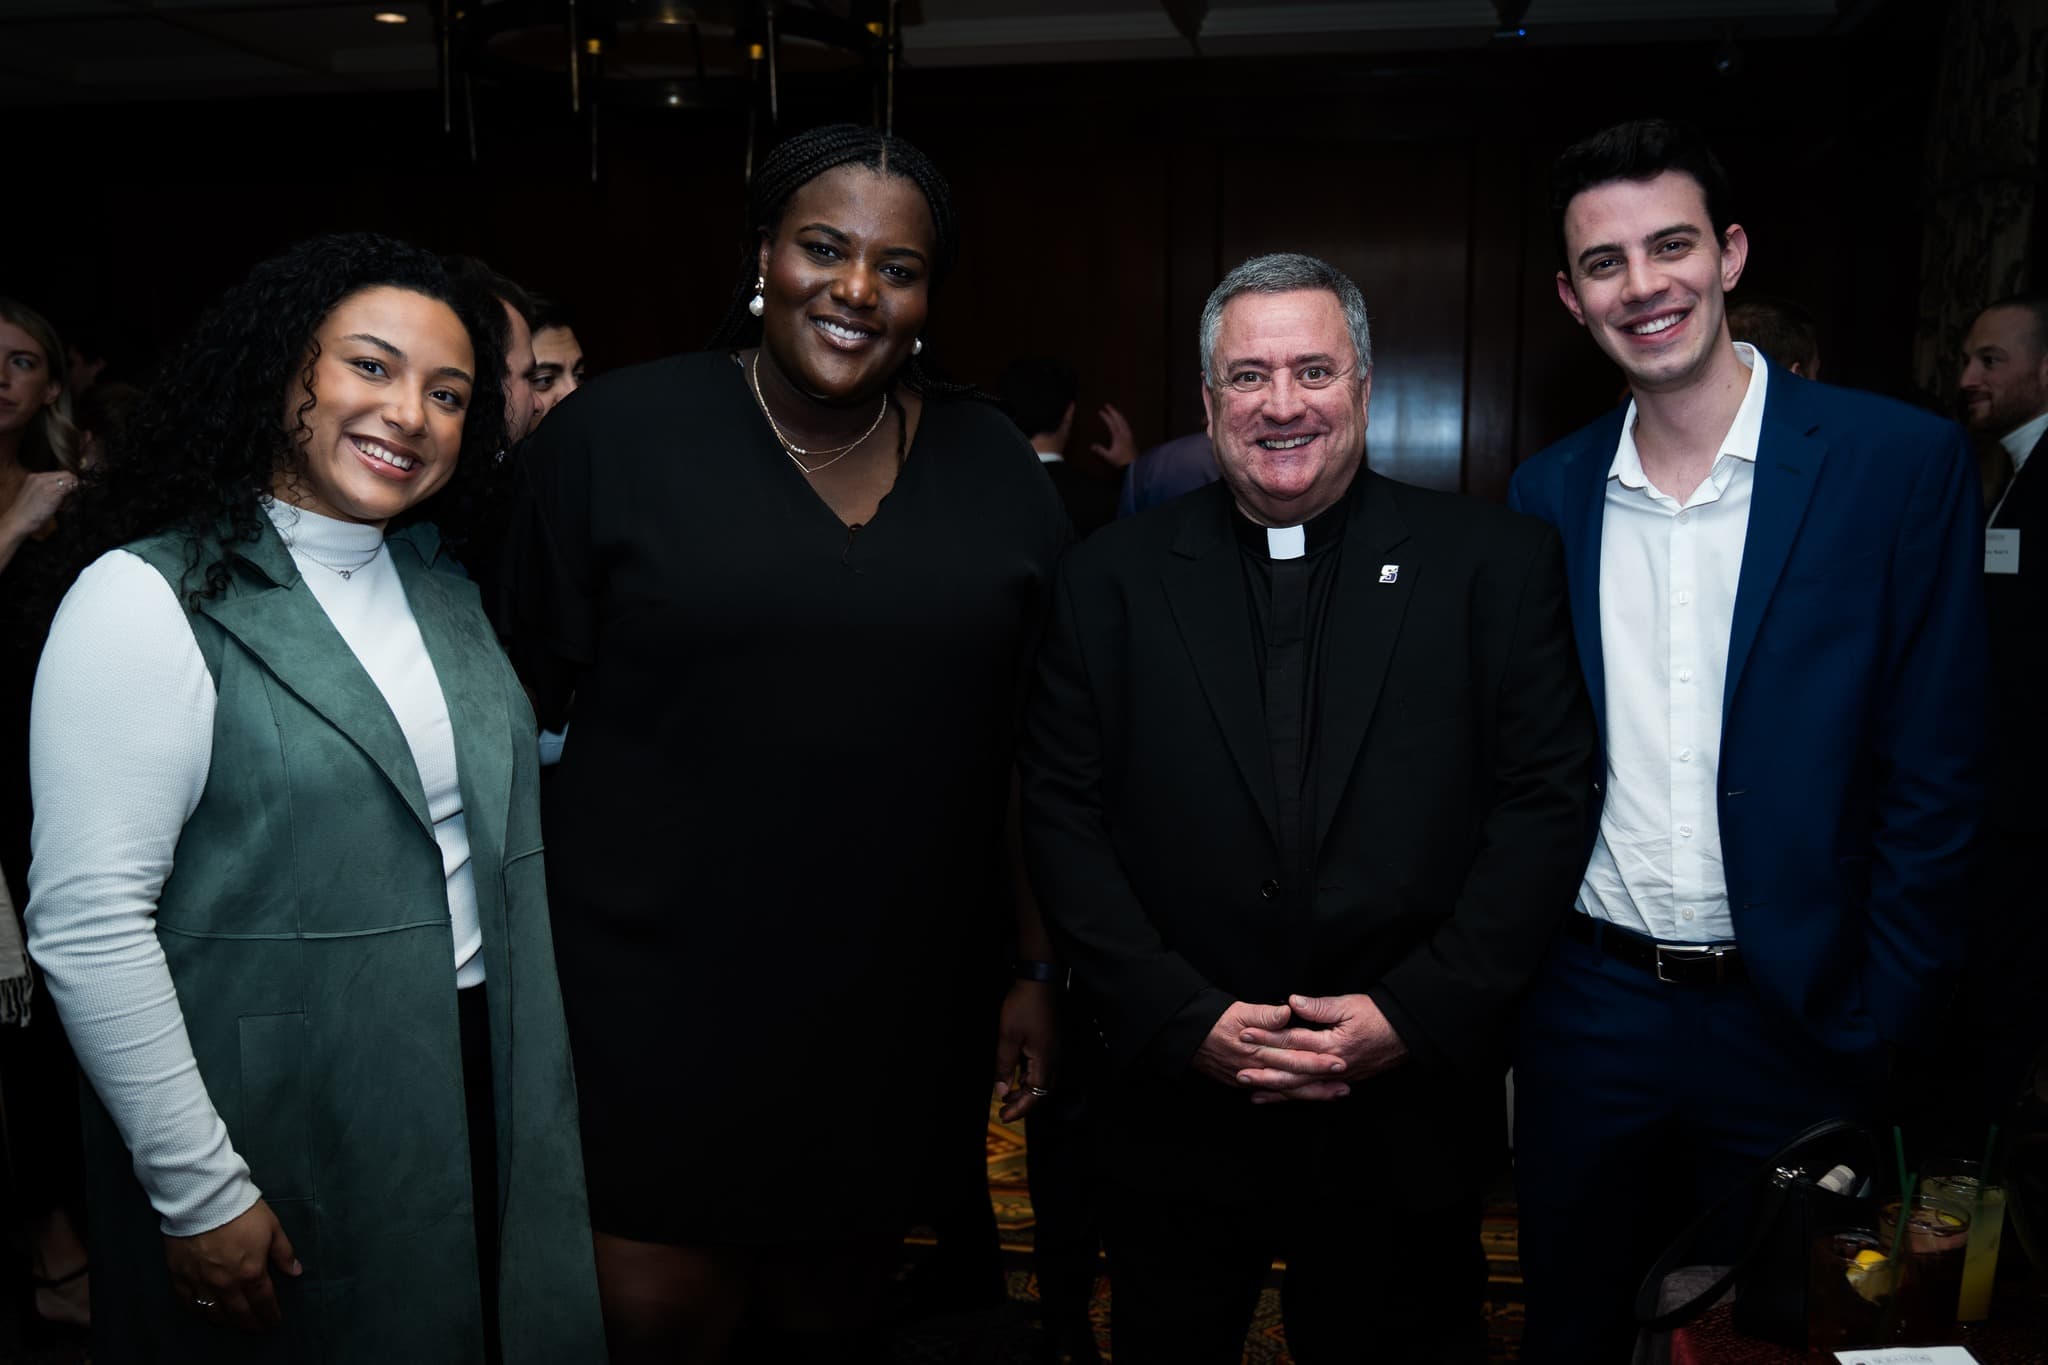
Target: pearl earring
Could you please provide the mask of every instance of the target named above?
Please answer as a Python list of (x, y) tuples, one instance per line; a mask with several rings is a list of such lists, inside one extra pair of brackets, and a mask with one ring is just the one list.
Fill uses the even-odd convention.
[(758, 319), (765, 313), (765, 304), (763, 296), (763, 291), (765, 287), (765, 277), (757, 275), (753, 297), (748, 301), (747, 308), (750, 314)]
[(924, 344), (921, 338), (916, 338), (913, 343), (912, 352), (913, 356), (920, 355), (924, 348)]

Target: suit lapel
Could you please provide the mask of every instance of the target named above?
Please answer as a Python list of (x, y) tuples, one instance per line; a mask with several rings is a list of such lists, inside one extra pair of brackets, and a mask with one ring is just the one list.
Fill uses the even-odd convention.
[(1625, 405), (1593, 428), (1564, 464), (1560, 531), (1566, 547), (1568, 583), (1576, 642), (1582, 670), (1604, 743), (1606, 729), (1603, 642), (1600, 605), (1601, 552), (1608, 478), (1628, 409)]
[(259, 584), (253, 575), (244, 575), (245, 591), (202, 601), (199, 608), (252, 654), (285, 687), (342, 733), (375, 765), (431, 837), (432, 826), (421, 780), (400, 726), (372, 680), (312, 594), (275, 529), (266, 521), (257, 542), (235, 546), (235, 554), (269, 582)]
[[(1376, 474), (1360, 471), (1345, 532), (1345, 542), (1323, 628), (1317, 750), (1314, 756), (1317, 846), (1321, 847), (1353, 775), (1359, 751), (1374, 713), (1416, 579), (1431, 566), (1396, 553), (1409, 534), (1396, 503), (1394, 486)], [(1396, 573), (1392, 582), (1383, 581), (1383, 570), (1390, 566)]]
[(2038, 440), (2019, 469), (2014, 473), (1998, 499), (1994, 499), (1994, 514), (1987, 518), (1987, 526), (2000, 529), (2022, 528), (2027, 524), (2035, 502), (2039, 497), (2045, 475), (2041, 472), (2043, 461), (2048, 459), (2048, 435)]
[(1275, 839), (1278, 835), (1277, 802), (1249, 628), (1249, 610), (1237, 546), (1226, 519), (1233, 513), (1228, 487), (1220, 483), (1184, 498), (1180, 532), (1162, 578), (1169, 606), (1203, 692), (1244, 781)]
[(1803, 522), (1827, 454), (1827, 444), (1799, 410), (1796, 377), (1771, 374), (1753, 480), (1750, 511), (1732, 619), (1724, 697), (1724, 723), (1732, 702), (1739, 694), (1740, 681), (1763, 619)]

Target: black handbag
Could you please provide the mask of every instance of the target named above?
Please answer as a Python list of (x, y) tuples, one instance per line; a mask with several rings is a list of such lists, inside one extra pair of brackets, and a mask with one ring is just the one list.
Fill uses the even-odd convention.
[[(1857, 1194), (1880, 1169), (1884, 1150), (1870, 1129), (1850, 1120), (1836, 1119), (1817, 1123), (1792, 1139), (1760, 1168), (1699, 1217), (1660, 1256), (1640, 1285), (1634, 1306), (1638, 1325), (1650, 1331), (1667, 1331), (1693, 1320), (1720, 1300), (1732, 1284), (1735, 1290), (1734, 1325), (1743, 1334), (1803, 1351), (1807, 1343), (1808, 1266), (1813, 1242), (1820, 1236), (1854, 1227), (1875, 1225), (1875, 1200)], [(1694, 1263), (1693, 1249), (1703, 1234), (1747, 1205), (1752, 1210), (1742, 1254), (1702, 1291), (1669, 1308), (1662, 1305), (1664, 1281), (1677, 1268)], [(1846, 1194), (1821, 1187), (1818, 1180), (1839, 1165), (1854, 1173)]]

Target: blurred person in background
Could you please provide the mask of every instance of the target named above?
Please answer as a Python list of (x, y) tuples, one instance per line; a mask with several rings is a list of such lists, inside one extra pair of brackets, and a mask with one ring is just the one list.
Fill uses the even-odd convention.
[(539, 416), (543, 417), (564, 399), (583, 385), (587, 376), (587, 367), (583, 347), (574, 329), (572, 318), (566, 306), (551, 298), (535, 296), (532, 341), (535, 358), (531, 386), (539, 405)]
[(66, 348), (48, 320), (18, 301), (0, 297), (0, 513), (0, 860), (12, 904), (0, 949), (0, 1021), (28, 1027), (0, 1029), (0, 1071), (16, 1207), (28, 1222), (34, 1314), (48, 1322), (82, 1326), (89, 1318), (87, 1259), (81, 1236), (84, 1188), (77, 1109), (77, 1071), (54, 1011), (32, 1009), (32, 980), (19, 948), (18, 913), (26, 904), (32, 806), (28, 765), (30, 693), (44, 634), (29, 605), (35, 583), (50, 570), (51, 538), (78, 483), (79, 441), (66, 374)]

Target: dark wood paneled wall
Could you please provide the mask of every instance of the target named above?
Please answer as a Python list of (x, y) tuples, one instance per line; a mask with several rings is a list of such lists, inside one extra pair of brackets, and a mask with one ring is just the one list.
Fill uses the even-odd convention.
[[(1376, 365), (1370, 436), (1372, 463), (1396, 478), (1498, 498), (1516, 462), (1616, 401), (1620, 382), (1556, 302), (1546, 166), (1571, 137), (1641, 111), (1671, 112), (1707, 127), (1734, 176), (1754, 251), (1746, 286), (1802, 300), (1821, 317), (1828, 379), (1897, 393), (1907, 388), (1914, 323), (1918, 177), (1935, 19), (1910, 6), (1845, 38), (1751, 45), (1738, 75), (1716, 75), (1708, 48), (1678, 45), (1322, 59), (908, 73), (898, 96), (898, 130), (924, 145), (952, 177), (964, 230), (963, 263), (935, 303), (930, 353), (958, 375), (988, 382), (1014, 355), (1058, 353), (1083, 376), (1078, 446), (1102, 438), (1093, 409), (1117, 402), (1146, 445), (1200, 426), (1196, 319), (1221, 272), (1252, 253), (1285, 249), (1322, 254), (1357, 278), (1372, 312)], [(113, 347), (139, 361), (253, 260), (308, 232), (365, 226), (484, 256), (515, 277), (572, 301), (594, 359), (605, 367), (701, 345), (729, 297), (736, 258), (744, 129), (726, 114), (619, 115), (604, 124), (602, 180), (591, 184), (580, 132), (546, 100), (486, 97), (477, 165), (438, 135), (431, 98), (208, 104), (64, 112), (68, 155), (45, 178), (40, 211), (1, 214), (0, 287), (127, 338)], [(794, 123), (848, 112), (798, 96)]]

